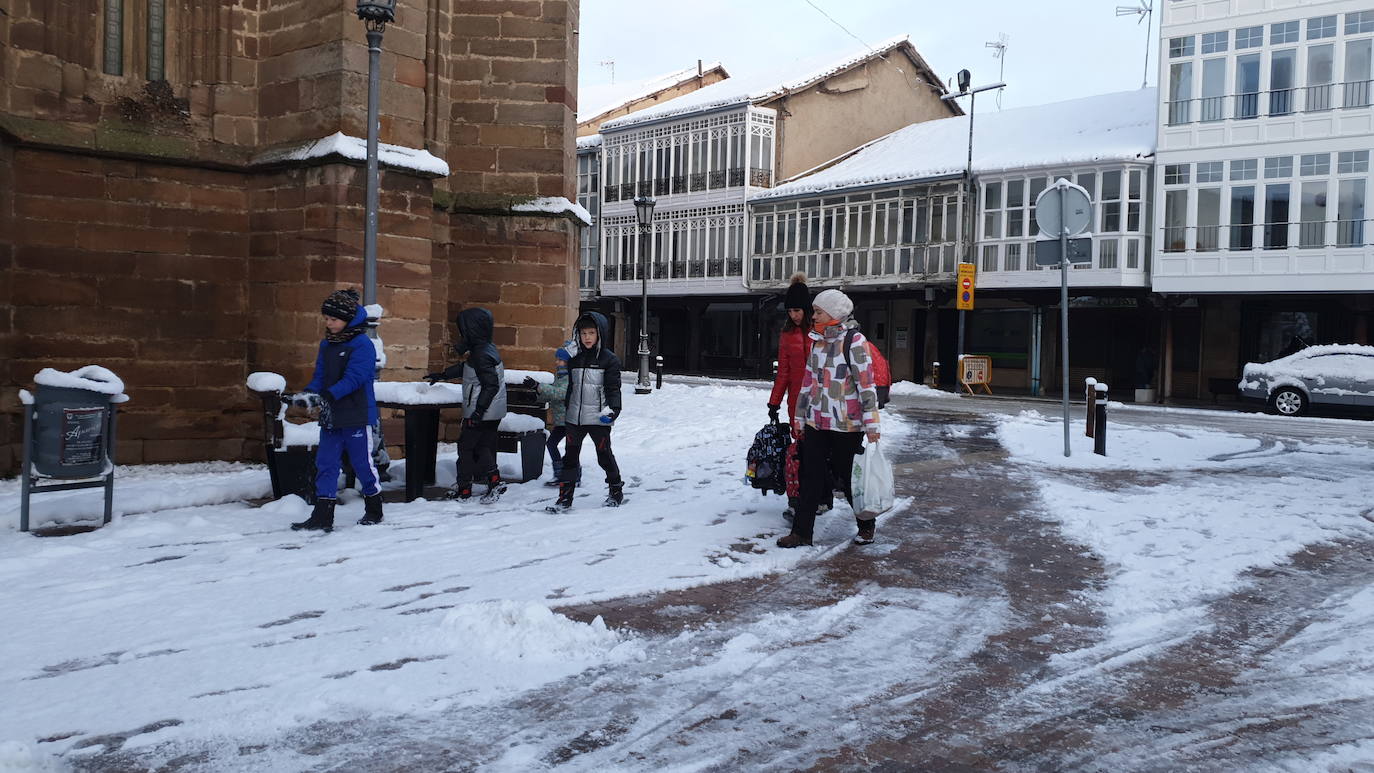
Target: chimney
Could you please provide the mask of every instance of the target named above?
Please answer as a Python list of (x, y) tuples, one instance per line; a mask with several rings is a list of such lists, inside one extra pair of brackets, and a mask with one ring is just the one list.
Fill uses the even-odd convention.
[(698, 78), (701, 78), (703, 75), (703, 63), (701, 59), (698, 59), (697, 66), (698, 64)]

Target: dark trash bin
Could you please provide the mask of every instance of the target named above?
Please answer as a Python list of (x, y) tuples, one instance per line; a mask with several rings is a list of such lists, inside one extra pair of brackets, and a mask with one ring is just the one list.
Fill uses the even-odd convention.
[[(21, 400), (24, 404), (24, 419), (21, 478), (20, 532), (29, 531), (30, 497), (37, 493), (99, 487), (104, 489), (103, 524), (112, 520), (116, 405), (127, 400), (122, 382), (112, 373), (96, 366), (88, 366), (70, 374), (44, 369), (34, 378), (38, 386), (33, 394), (21, 389)], [(92, 388), (82, 388), (83, 383), (90, 384)]]

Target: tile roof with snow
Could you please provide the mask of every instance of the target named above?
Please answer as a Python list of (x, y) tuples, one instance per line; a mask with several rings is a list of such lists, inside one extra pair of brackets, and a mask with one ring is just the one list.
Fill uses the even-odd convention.
[(700, 76), (718, 70), (728, 79), (729, 73), (719, 61), (699, 66), (695, 65), (675, 71), (628, 83), (618, 84), (597, 84), (579, 85), (579, 99), (578, 122), (585, 121), (695, 79)]
[(883, 42), (873, 47), (837, 60), (831, 55), (801, 62), (794, 61), (769, 71), (745, 76), (737, 75), (659, 104), (605, 122), (600, 127), (602, 132), (620, 129), (646, 122), (665, 119), (685, 114), (763, 101), (809, 86), (874, 57), (880, 56), (909, 43), (909, 36), (903, 35)]
[[(1157, 116), (1156, 89), (1152, 88), (1094, 96), (1050, 104), (997, 111), (977, 111), (975, 123), (973, 169), (975, 174), (1025, 168), (1146, 159), (1155, 153)], [(807, 195), (833, 190), (963, 174), (967, 162), (968, 117), (960, 116), (913, 124), (860, 147), (812, 173), (792, 179), (751, 198), (755, 201)]]

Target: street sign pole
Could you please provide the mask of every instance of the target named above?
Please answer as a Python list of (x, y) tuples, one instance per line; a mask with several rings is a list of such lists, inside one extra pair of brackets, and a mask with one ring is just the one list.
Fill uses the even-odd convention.
[(1062, 400), (1064, 443), (1064, 457), (1071, 457), (1070, 436), (1069, 373), (1068, 295), (1068, 269), (1069, 265), (1068, 238), (1069, 233), (1068, 224), (1063, 221), (1069, 210), (1067, 199), (1067, 186), (1060, 185), (1058, 194), (1060, 207), (1061, 291), (1060, 298), (1061, 312)]

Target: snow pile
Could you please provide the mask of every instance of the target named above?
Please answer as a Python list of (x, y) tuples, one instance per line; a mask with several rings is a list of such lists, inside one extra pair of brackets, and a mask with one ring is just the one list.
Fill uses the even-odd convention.
[(22, 405), (30, 405), (34, 404), (34, 398), (32, 393), (26, 389), (20, 389), (18, 393), (19, 398)]
[(256, 392), (270, 392), (283, 393), (286, 388), (286, 380), (282, 375), (272, 372), (253, 372), (247, 377), (246, 385), (249, 390)]
[(570, 214), (585, 226), (591, 226), (593, 222), (592, 216), (584, 207), (564, 197), (540, 197), (528, 202), (514, 205), (511, 211), (520, 212), (555, 214)]
[(604, 658), (607, 653), (621, 643), (621, 636), (607, 628), (600, 616), (588, 624), (575, 622), (541, 604), (533, 602), (494, 601), (477, 604), (461, 605), (446, 614), (441, 624), (439, 638), (453, 646), (454, 651), (481, 661), (539, 663), (549, 663), (582, 661), (589, 665)]
[(431, 384), (427, 382), (395, 382), (379, 381), (374, 383), (374, 393), (376, 401), (404, 405), (462, 404), (462, 390), (460, 385), (443, 382)]
[(283, 445), (288, 447), (297, 446), (318, 446), (320, 434), (319, 423), (313, 421), (309, 422), (295, 423), (283, 421)]
[(959, 393), (932, 388), (928, 386), (908, 381), (897, 381), (891, 385), (889, 392), (891, 396), (908, 396), (934, 398), (959, 398)]
[(576, 146), (578, 150), (598, 148), (603, 145), (603, 137), (599, 133), (577, 138)]
[(514, 413), (508, 413), (501, 419), (498, 430), (504, 432), (523, 433), (543, 430), (545, 426), (545, 420), (532, 416)]
[(1011, 454), (1033, 465), (1063, 469), (1134, 470), (1174, 470), (1226, 467), (1231, 457), (1265, 455), (1261, 442), (1241, 435), (1191, 428), (1142, 428), (1109, 422), (1107, 456), (1093, 454), (1094, 440), (1085, 436), (1083, 428), (1083, 409), (1074, 407), (1071, 419), (1070, 444), (1073, 456), (1063, 457), (1063, 417), (1048, 418), (1035, 411), (1025, 411), (1014, 417), (1004, 417), (998, 427), (999, 441)]
[(618, 130), (650, 121), (729, 106), (763, 101), (813, 85), (874, 57), (880, 56), (908, 43), (909, 36), (901, 35), (837, 60), (830, 54), (803, 61), (791, 61), (772, 70), (749, 76), (735, 76), (670, 100), (605, 122), (601, 126), (601, 131)]
[(96, 365), (89, 365), (70, 372), (64, 372), (49, 368), (43, 368), (34, 377), (34, 382), (40, 386), (86, 390), (118, 397), (123, 393), (125, 386), (121, 379), (110, 370)]
[(0, 773), (56, 773), (64, 768), (54, 759), (44, 754), (33, 744), (20, 741), (0, 741)]
[[(367, 161), (366, 140), (336, 132), (318, 140), (264, 153), (254, 160), (256, 164), (267, 164), (338, 156), (355, 161)], [(378, 163), (384, 166), (439, 177), (449, 176), (448, 164), (425, 150), (383, 143), (378, 143)]]
[[(1050, 104), (981, 113), (977, 116), (973, 163), (975, 175), (1013, 169), (1149, 159), (1155, 151), (1157, 111), (1156, 89), (1139, 89)], [(814, 194), (842, 188), (961, 175), (968, 164), (968, 116), (960, 116), (914, 124), (866, 144), (827, 168), (786, 182), (754, 196), (755, 201)]]
[(544, 371), (505, 370), (505, 383), (508, 385), (522, 385), (526, 377), (531, 378), (542, 384), (552, 384), (555, 379), (554, 374)]

